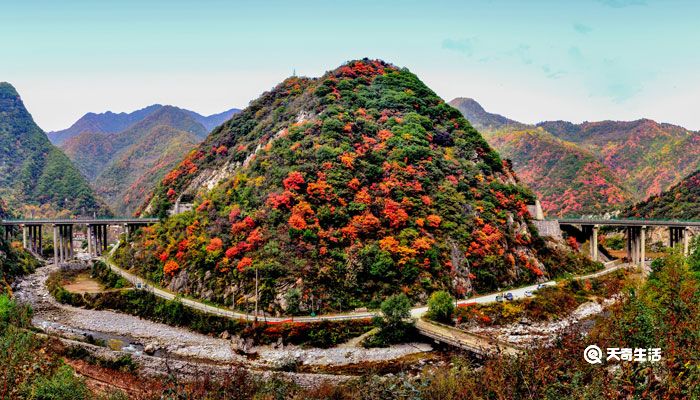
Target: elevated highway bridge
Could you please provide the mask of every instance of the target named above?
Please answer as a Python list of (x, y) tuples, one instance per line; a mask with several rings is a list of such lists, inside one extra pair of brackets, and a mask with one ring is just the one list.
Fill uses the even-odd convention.
[(568, 225), (581, 227), (582, 232), (590, 239), (590, 258), (598, 262), (598, 231), (600, 226), (611, 226), (624, 228), (626, 232), (626, 245), (627, 257), (633, 265), (642, 265), (646, 257), (645, 252), (646, 231), (648, 227), (664, 227), (669, 229), (669, 246), (673, 247), (682, 242), (684, 256), (688, 254), (691, 228), (700, 228), (700, 221), (665, 220), (647, 219), (613, 219), (591, 218), (563, 218), (556, 220), (560, 226)]
[(54, 260), (56, 264), (70, 260), (74, 257), (74, 226), (84, 226), (88, 245), (88, 253), (92, 256), (100, 256), (108, 247), (108, 226), (122, 226), (128, 239), (134, 230), (141, 226), (149, 225), (158, 222), (158, 218), (142, 218), (116, 217), (114, 218), (105, 218), (23, 219), (14, 219), (0, 220), (0, 224), (3, 228), (5, 239), (11, 239), (21, 231), (23, 247), (36, 254), (40, 254), (42, 250), (44, 228), (53, 229), (53, 238)]

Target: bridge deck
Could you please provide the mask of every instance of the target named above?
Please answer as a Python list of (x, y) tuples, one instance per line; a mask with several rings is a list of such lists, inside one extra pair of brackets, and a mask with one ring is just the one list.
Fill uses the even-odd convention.
[(0, 220), (0, 225), (4, 226), (23, 225), (47, 225), (51, 224), (62, 225), (108, 225), (131, 224), (150, 224), (158, 222), (158, 218), (138, 218), (119, 217), (115, 218), (84, 218), (62, 219), (26, 219), (4, 220)]
[(576, 218), (565, 218), (557, 220), (560, 225), (595, 225), (618, 226), (654, 226), (677, 227), (700, 227), (700, 221), (661, 220), (626, 219), (598, 219)]

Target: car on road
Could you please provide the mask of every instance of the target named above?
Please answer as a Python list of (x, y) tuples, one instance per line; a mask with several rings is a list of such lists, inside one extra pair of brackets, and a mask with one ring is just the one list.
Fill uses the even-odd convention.
[(514, 299), (513, 293), (509, 292), (504, 295), (504, 296), (506, 300), (511, 301)]
[(527, 297), (531, 297), (533, 296), (533, 292), (528, 290), (529, 291), (525, 291), (524, 294)]
[(501, 294), (496, 295), (496, 299), (495, 297), (496, 302), (503, 302), (504, 300), (504, 296)]

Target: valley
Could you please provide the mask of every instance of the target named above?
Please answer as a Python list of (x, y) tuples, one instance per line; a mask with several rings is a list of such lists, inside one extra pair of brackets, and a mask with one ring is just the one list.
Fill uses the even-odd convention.
[[(21, 350), (0, 354), (5, 366), (0, 372), (18, 383), (1, 394), (24, 397), (45, 382), (105, 398), (168, 398), (172, 395), (201, 398), (216, 392), (248, 399), (274, 390), (280, 398), (407, 398), (409, 392), (422, 398), (514, 398), (531, 389), (539, 396), (615, 385), (623, 379), (640, 379), (637, 369), (596, 369), (579, 357), (589, 341), (611, 346), (662, 346), (670, 363), (648, 365), (655, 372), (653, 391), (675, 394), (681, 386), (696, 390), (694, 365), (674, 361), (696, 357), (697, 295), (700, 249), (694, 212), (696, 183), (694, 153), (695, 132), (649, 120), (573, 124), (561, 121), (527, 125), (484, 110), (470, 98), (447, 103), (409, 70), (383, 61), (364, 58), (348, 62), (316, 78), (291, 76), (245, 107), (206, 117), (178, 107), (155, 105), (130, 113), (88, 114), (66, 130), (45, 134), (33, 121), (14, 88), (0, 85), (0, 138), (9, 149), (15, 139), (23, 144), (8, 154), (66, 187), (40, 183), (40, 194), (5, 162), (0, 188), (1, 250), (0, 347), (21, 343)], [(586, 379), (561, 389), (571, 369)], [(41, 146), (38, 152), (28, 152), (24, 136)], [(33, 163), (46, 154), (59, 154), (42, 165)], [(544, 365), (557, 373), (540, 373)], [(654, 169), (654, 180), (644, 179)]]

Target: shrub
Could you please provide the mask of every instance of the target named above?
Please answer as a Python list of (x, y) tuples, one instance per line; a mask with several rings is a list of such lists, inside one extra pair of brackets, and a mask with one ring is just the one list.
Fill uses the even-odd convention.
[(56, 370), (51, 376), (39, 376), (25, 391), (26, 398), (34, 400), (80, 400), (87, 399), (89, 392), (84, 382), (79, 378), (75, 376), (73, 371), (68, 365), (63, 365)]
[(455, 307), (454, 300), (450, 294), (444, 291), (433, 292), (428, 301), (428, 307), (427, 318), (440, 322), (447, 323), (451, 323)]

